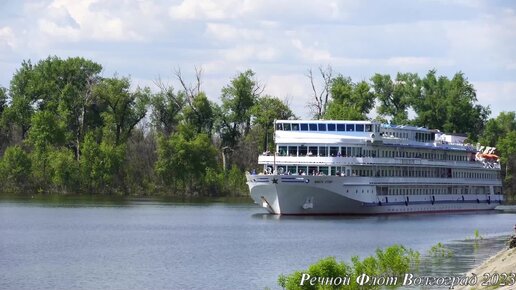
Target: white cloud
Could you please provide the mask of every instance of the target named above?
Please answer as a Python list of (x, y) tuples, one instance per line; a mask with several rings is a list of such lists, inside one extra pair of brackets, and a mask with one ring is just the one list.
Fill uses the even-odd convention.
[(293, 39), (292, 42), (293, 47), (297, 49), (301, 55), (304, 60), (310, 63), (328, 63), (332, 61), (332, 57), (330, 52), (326, 50), (318, 48), (316, 43), (312, 46), (308, 46), (302, 43), (302, 41), (298, 39)]
[(161, 25), (158, 24), (160, 11), (158, 6), (153, 4), (153, 2), (142, 2), (124, 1), (115, 5), (109, 2), (105, 2), (98, 0), (86, 0), (82, 1), (66, 0), (54, 0), (47, 5), (38, 4), (26, 5), (26, 13), (32, 15), (40, 15), (37, 21), (40, 32), (48, 37), (62, 41), (84, 41), (88, 40), (101, 41), (141, 41), (147, 39), (147, 35), (154, 29), (158, 33), (161, 29)]
[(263, 32), (259, 30), (255, 29), (236, 28), (235, 26), (227, 24), (219, 23), (207, 23), (206, 28), (206, 32), (209, 36), (214, 38), (218, 40), (227, 41), (248, 41), (250, 40), (255, 41), (259, 41), (263, 39)]
[(11, 49), (15, 49), (17, 46), (17, 40), (11, 27), (7, 26), (5, 27), (1, 27), (0, 30), (0, 47), (5, 46)]
[(351, 1), (328, 1), (322, 2), (306, 0), (300, 0), (296, 2), (269, 0), (184, 0), (178, 5), (172, 5), (169, 9), (169, 16), (174, 19), (181, 20), (225, 20), (241, 18), (262, 19), (272, 20), (271, 19), (287, 21), (292, 19), (308, 21), (328, 21), (334, 19), (345, 18), (356, 5)]
[(490, 105), (492, 112), (491, 117), (496, 117), (500, 112), (505, 111), (516, 111), (516, 82), (488, 81), (490, 82), (472, 82), (475, 87), (477, 91), (477, 98), (480, 103), (485, 106)]
[(478, 21), (464, 21), (447, 23), (447, 39), (450, 46), (449, 55), (458, 61), (469, 62), (476, 65), (480, 63), (484, 65), (505, 65), (508, 61), (515, 60), (514, 50), (516, 52), (516, 15), (513, 10), (506, 10), (498, 15), (483, 15)]
[(382, 62), (386, 65), (391, 66), (403, 71), (426, 69), (436, 67), (441, 67), (451, 66), (455, 64), (453, 60), (449, 59), (442, 58), (422, 57), (412, 57), (407, 56), (403, 57), (390, 57)]
[(185, 0), (179, 5), (170, 7), (169, 12), (170, 17), (181, 20), (192, 20), (196, 19), (209, 20), (220, 20), (237, 17), (243, 14), (246, 10), (246, 4), (241, 1), (235, 0)]
[(309, 117), (307, 109), (307, 105), (310, 100), (311, 94), (311, 90), (309, 81), (306, 75), (300, 73), (296, 74), (287, 74), (279, 75), (277, 74), (268, 76), (264, 81), (265, 87), (264, 93), (277, 97), (280, 99), (287, 99), (292, 110), (300, 117), (307, 118)]
[(394, 74), (399, 71), (415, 72), (423, 74), (434, 68), (441, 74), (451, 76), (458, 71), (463, 71), (471, 82), (479, 83), (479, 100), (492, 104), (493, 111), (507, 107), (513, 88), (509, 83), (516, 79), (516, 16), (514, 5), (498, 2), (454, 0), (450, 1), (430, 0), (382, 3), (365, 1), (331, 0), (322, 2), (309, 0), (289, 1), (265, 0), (175, 0), (172, 4), (166, 0), (82, 0), (33, 0), (24, 2), (10, 2), (9, 11), (0, 10), (0, 60), (5, 68), (0, 75), (0, 84), (5, 86), (21, 61), (30, 58), (35, 62), (50, 55), (62, 57), (81, 56), (91, 59), (103, 65), (107, 74), (117, 71), (120, 75), (131, 75), (140, 83), (148, 83), (161, 74), (169, 77), (173, 68), (180, 67), (186, 70), (202, 66), (205, 72), (204, 82), (209, 96), (215, 98), (220, 94), (220, 88), (239, 72), (252, 68), (267, 85), (268, 92), (281, 98), (287, 96), (294, 98), (292, 103), (299, 115), (307, 115), (306, 104), (311, 93), (308, 80), (303, 75), (309, 67), (331, 64), (335, 73), (341, 73), (356, 80), (366, 80), (376, 72)]

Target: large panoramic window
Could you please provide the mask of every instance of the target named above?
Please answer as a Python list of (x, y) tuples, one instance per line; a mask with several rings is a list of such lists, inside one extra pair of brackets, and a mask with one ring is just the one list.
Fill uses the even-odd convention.
[(317, 156), (318, 152), (317, 151), (317, 146), (309, 146), (308, 153), (308, 155), (313, 156)]
[(301, 131), (308, 131), (308, 124), (302, 124), (300, 125)]
[(327, 147), (323, 146), (320, 146), (319, 149), (319, 156), (323, 156), (324, 157), (328, 156), (328, 154)]
[(276, 126), (276, 130), (283, 130), (283, 126), (282, 125), (284, 124), (280, 123), (277, 123)]
[(279, 155), (282, 156), (286, 156), (287, 154), (287, 146), (279, 146)]
[(337, 131), (345, 131), (345, 124), (337, 124)]
[(356, 124), (356, 131), (359, 132), (363, 132), (364, 130), (364, 125), (362, 124)]
[(318, 124), (318, 130), (321, 131), (326, 131), (326, 124)]
[(292, 131), (299, 131), (299, 124), (296, 123), (292, 124), (292, 128), (291, 126)]
[(334, 124), (328, 124), (327, 127), (328, 131), (335, 131), (336, 129), (336, 125)]
[(289, 123), (285, 123), (283, 127), (285, 127), (283, 129), (287, 131), (290, 131), (291, 129), (291, 124)]
[(307, 151), (308, 151), (306, 146), (300, 146), (299, 149), (299, 156), (305, 156), (307, 155)]
[(309, 124), (310, 131), (317, 131), (317, 124)]
[(291, 156), (297, 156), (297, 146), (288, 146), (288, 155)]
[(346, 124), (346, 131), (355, 131), (355, 124)]

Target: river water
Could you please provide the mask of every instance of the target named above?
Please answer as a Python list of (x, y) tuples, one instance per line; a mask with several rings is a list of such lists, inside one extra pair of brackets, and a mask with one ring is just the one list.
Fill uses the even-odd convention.
[[(265, 214), (262, 209), (250, 203), (239, 204), (211, 203), (196, 204), (149, 202), (130, 202), (121, 204), (89, 203), (51, 203), (0, 201), (0, 289), (251, 289), (278, 288), (276, 281), (279, 274), (302, 270), (323, 257), (334, 256), (339, 260), (348, 261), (353, 254), (363, 257), (373, 254), (375, 249), (400, 244), (424, 253), (438, 242), (447, 243), (459, 254), (455, 258), (466, 256), (466, 262), (453, 262), (435, 268), (459, 274), (502, 247), (500, 236), (509, 235), (516, 221), (516, 214), (494, 212), (356, 217), (279, 217)], [(466, 238), (473, 238), (475, 229), (490, 242), (476, 254), (468, 247), (459, 246)]]

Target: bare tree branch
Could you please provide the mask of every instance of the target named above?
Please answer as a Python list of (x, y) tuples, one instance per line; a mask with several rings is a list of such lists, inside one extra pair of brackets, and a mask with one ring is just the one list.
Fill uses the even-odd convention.
[(171, 85), (164, 83), (160, 76), (158, 76), (158, 78), (152, 82), (160, 89), (160, 92), (165, 95), (169, 95), (173, 98), (171, 98), (177, 106), (179, 108), (181, 108), (183, 105), (181, 101), (173, 94), (173, 88)]
[(330, 89), (331, 83), (333, 76), (333, 72), (332, 67), (328, 65), (325, 69), (321, 65), (319, 68), (319, 72), (321, 76), (322, 80), (322, 87), (319, 91), (316, 87), (316, 83), (314, 75), (312, 69), (308, 69), (306, 76), (309, 78), (312, 90), (313, 95), (312, 96), (313, 100), (308, 103), (308, 107), (315, 118), (320, 119), (325, 114), (330, 94)]
[(202, 67), (198, 68), (195, 65), (194, 69), (195, 68), (196, 81), (197, 89), (196, 87), (196, 92), (197, 94), (200, 93), (201, 89), (201, 80), (203, 71)]
[(194, 112), (197, 116), (200, 116), (200, 112), (193, 105), (193, 101), (195, 97), (201, 93), (202, 75), (202, 71), (203, 73), (202, 67), (200, 68), (194, 67), (195, 71), (196, 84), (195, 85), (189, 84), (187, 85), (182, 75), (180, 68), (176, 69), (175, 71), (175, 75), (177, 79), (178, 79), (181, 85), (182, 86), (186, 96), (186, 99), (190, 107)]

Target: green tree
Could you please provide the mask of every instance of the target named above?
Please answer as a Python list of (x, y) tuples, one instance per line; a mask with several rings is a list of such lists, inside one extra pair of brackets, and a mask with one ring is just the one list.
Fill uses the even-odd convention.
[(233, 165), (230, 170), (225, 172), (226, 181), (225, 186), (226, 184), (226, 190), (230, 195), (234, 196), (238, 194), (239, 196), (242, 193), (247, 191), (247, 186), (244, 172), (240, 169), (237, 166)]
[(33, 85), (31, 81), (33, 77), (33, 66), (29, 59), (29, 61), (23, 61), (20, 68), (15, 73), (10, 83), (9, 93), (11, 98), (11, 105), (7, 108), (3, 118), (6, 123), (19, 126), (21, 135), (21, 139), (24, 139), (30, 127), (31, 118), (34, 111), (35, 104), (37, 100), (37, 95), (34, 94), (31, 89)]
[(49, 169), (50, 153), (54, 147), (59, 147), (65, 145), (65, 139), (66, 133), (65, 124), (60, 120), (60, 116), (56, 115), (50, 111), (44, 110), (35, 113), (31, 119), (31, 125), (28, 136), (27, 141), (28, 144), (32, 145), (32, 151), (30, 155), (32, 160), (32, 172), (36, 182), (41, 189), (46, 190), (51, 182), (51, 173)]
[(514, 176), (516, 173), (514, 169), (516, 166), (515, 162), (516, 158), (514, 151), (514, 135), (516, 131), (516, 112), (501, 112), (498, 116), (487, 121), (485, 128), (480, 137), (480, 143), (483, 145), (487, 145), (492, 147), (496, 147), (500, 158), (504, 177), (506, 192), (510, 192), (516, 190), (516, 179)]
[(1, 179), (5, 181), (4, 188), (12, 188), (15, 190), (21, 190), (26, 187), (29, 183), (31, 170), (31, 161), (27, 153), (19, 146), (12, 146), (7, 148), (2, 157), (0, 164)]
[(367, 120), (367, 115), (374, 106), (375, 100), (375, 96), (371, 90), (369, 84), (364, 81), (357, 83), (352, 82), (351, 78), (340, 75), (332, 80), (330, 90), (332, 98), (328, 105), (324, 118), (328, 119), (347, 120)]
[(75, 154), (79, 157), (80, 146), (85, 130), (86, 118), (91, 100), (91, 88), (97, 81), (102, 67), (94, 62), (78, 57), (63, 60), (57, 57), (49, 57), (33, 66), (30, 61), (24, 61), (21, 68), (15, 74), (11, 82), (10, 93), (12, 104), (7, 115), (8, 122), (19, 125), (22, 133), (22, 138), (25, 138), (30, 126), (30, 120), (34, 112), (43, 110), (58, 114), (63, 118), (69, 132), (66, 137), (68, 143), (75, 148)]
[(232, 79), (229, 85), (225, 86), (222, 90), (222, 97), (221, 95), (223, 114), (223, 121), (222, 134), (224, 145), (234, 148), (237, 144), (239, 139), (242, 134), (246, 135), (249, 131), (251, 126), (251, 109), (256, 102), (263, 89), (254, 78), (255, 74), (252, 70), (247, 70)]
[(461, 72), (455, 74), (448, 84), (447, 93), (447, 116), (446, 121), (443, 126), (444, 132), (457, 133), (467, 133), (469, 138), (472, 140), (477, 140), (479, 133), (483, 130), (486, 120), (490, 113), (489, 107), (484, 107), (476, 103), (477, 101), (475, 89), (472, 84), (468, 82), (463, 73)]
[(195, 185), (200, 184), (209, 169), (217, 169), (216, 159), (217, 151), (207, 134), (201, 133), (196, 135), (192, 128), (185, 126), (181, 126), (178, 132), (168, 138), (162, 136), (158, 138), (158, 144), (157, 148), (158, 158), (155, 167), (156, 172), (164, 184), (169, 185), (173, 185), (174, 189), (181, 187), (181, 193), (185, 195), (185, 191), (194, 189)]
[(127, 78), (119, 78), (116, 77), (103, 79), (99, 84), (94, 87), (93, 92), (95, 97), (106, 105), (107, 109), (103, 117), (105, 127), (110, 127), (114, 134), (114, 140), (116, 146), (126, 142), (135, 126), (144, 118), (147, 112), (147, 107), (150, 101), (150, 97), (151, 93), (149, 88), (137, 88), (135, 92), (130, 92), (130, 80)]
[(497, 144), (501, 157), (500, 156), (501, 161), (505, 166), (506, 171), (505, 174), (505, 179), (506, 183), (510, 186), (512, 190), (516, 189), (515, 182), (514, 174), (514, 170), (516, 158), (516, 130), (508, 133), (503, 137), (499, 139)]
[(3, 113), (7, 107), (7, 97), (8, 97), (7, 93), (7, 89), (3, 87), (0, 86), (0, 118), (3, 114)]
[(77, 190), (80, 184), (80, 177), (79, 164), (76, 160), (73, 152), (69, 149), (65, 148), (55, 150), (51, 151), (49, 155), (49, 165), (51, 172), (51, 176), (52, 184), (58, 188), (64, 193)]
[(179, 115), (185, 105), (185, 100), (183, 94), (176, 94), (172, 87), (165, 87), (164, 85), (160, 85), (161, 91), (158, 93), (153, 95), (150, 100), (151, 110), (151, 119), (153, 127), (157, 132), (166, 136), (170, 136), (175, 130), (180, 120)]
[(263, 135), (263, 147), (260, 148), (264, 151), (271, 150), (273, 146), (274, 120), (285, 120), (295, 116), (287, 104), (275, 97), (269, 96), (267, 95), (262, 97), (258, 98), (257, 102), (251, 109), (251, 114), (254, 116), (253, 123), (255, 126), (259, 126)]
[(483, 130), (485, 123), (490, 112), (489, 107), (484, 107), (477, 103), (476, 93), (472, 84), (467, 81), (462, 72), (456, 73), (451, 80), (444, 76), (436, 77), (436, 70), (431, 70), (427, 74), (421, 81), (421, 90), (420, 94), (412, 94), (412, 100), (411, 105), (417, 115), (413, 123), (416, 125), (440, 130), (449, 133), (467, 133), (470, 140), (477, 140), (479, 132)]
[(214, 124), (214, 117), (213, 106), (203, 92), (201, 92), (192, 98), (191, 105), (187, 106), (183, 109), (183, 113), (185, 121), (194, 128), (197, 134), (203, 133), (211, 137)]
[(66, 131), (64, 123), (60, 118), (60, 116), (56, 115), (49, 111), (39, 111), (32, 116), (31, 123), (31, 128), (29, 132), (28, 141), (36, 150), (45, 151), (48, 147), (53, 146), (61, 146), (65, 144), (65, 139)]
[(408, 111), (414, 98), (417, 98), (420, 93), (420, 80), (417, 74), (409, 73), (398, 73), (394, 82), (389, 75), (375, 74), (371, 79), (375, 95), (379, 102), (378, 112), (380, 116), (391, 117), (391, 123), (398, 124), (408, 124)]
[(91, 193), (102, 192), (102, 191), (111, 193), (115, 190), (114, 182), (123, 162), (125, 154), (125, 144), (117, 145), (109, 140), (103, 140), (99, 143), (92, 132), (89, 132), (85, 137), (82, 153), (83, 158), (80, 161), (80, 169), (83, 183)]
[(504, 138), (509, 132), (516, 131), (516, 112), (512, 111), (513, 112), (502, 112), (495, 118), (489, 119), (487, 122), (480, 138), (480, 143), (484, 145), (493, 146), (497, 146), (499, 139)]
[(412, 106), (417, 115), (414, 121), (416, 125), (428, 128), (443, 130), (443, 128), (447, 118), (447, 88), (448, 80), (445, 76), (437, 77), (435, 70), (430, 70), (427, 74), (421, 81), (421, 94), (416, 95), (413, 99)]
[(6, 120), (7, 122), (6, 117), (4, 113), (8, 107), (7, 104), (8, 93), (6, 88), (0, 86), (0, 150), (4, 150), (4, 146), (7, 146), (9, 142), (9, 125), (8, 127)]

